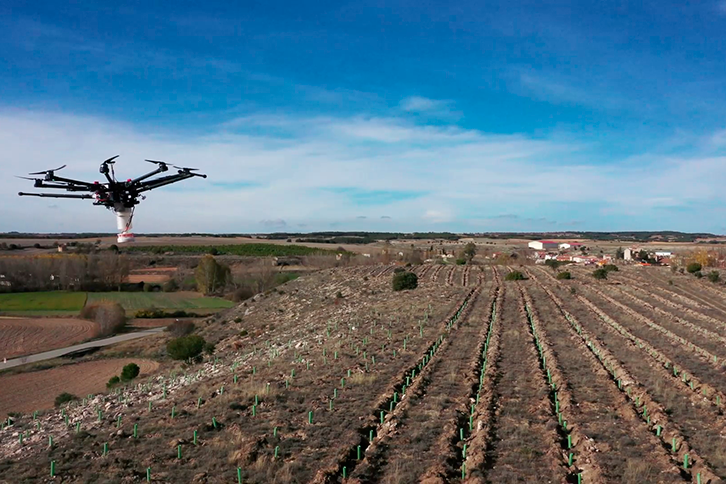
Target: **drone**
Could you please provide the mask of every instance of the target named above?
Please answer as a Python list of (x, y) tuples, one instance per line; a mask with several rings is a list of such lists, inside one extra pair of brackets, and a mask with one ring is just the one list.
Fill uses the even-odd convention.
[(66, 165), (54, 169), (32, 173), (28, 175), (43, 175), (43, 178), (17, 177), (34, 181), (34, 188), (40, 188), (64, 190), (68, 192), (79, 192), (74, 194), (62, 193), (29, 193), (19, 192), (18, 196), (30, 196), (48, 198), (83, 199), (94, 199), (94, 205), (103, 206), (114, 212), (117, 218), (117, 227), (120, 232), (117, 238), (118, 243), (133, 242), (132, 224), (135, 207), (146, 198), (142, 193), (164, 186), (194, 177), (207, 178), (207, 175), (196, 173), (198, 169), (170, 165), (178, 170), (177, 173), (154, 178), (156, 175), (169, 171), (169, 164), (165, 162), (156, 160), (144, 160), (148, 162), (157, 165), (156, 169), (137, 178), (124, 181), (117, 181), (114, 166), (119, 154), (101, 162), (99, 172), (106, 177), (107, 183), (81, 181), (57, 176), (56, 173), (66, 167)]

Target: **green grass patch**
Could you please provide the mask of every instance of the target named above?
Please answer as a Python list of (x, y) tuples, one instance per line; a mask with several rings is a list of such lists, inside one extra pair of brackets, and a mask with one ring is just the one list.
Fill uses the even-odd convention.
[(205, 297), (197, 293), (189, 292), (163, 293), (127, 292), (101, 292), (97, 293), (88, 293), (88, 303), (95, 302), (101, 300), (108, 300), (117, 302), (123, 306), (125, 310), (134, 312), (139, 310), (156, 308), (168, 310), (181, 309), (179, 310), (196, 309), (212, 310), (221, 309), (225, 309), (234, 306), (233, 302), (221, 298), (211, 297)]
[(160, 253), (173, 252), (176, 254), (205, 254), (214, 253), (217, 255), (229, 255), (263, 257), (268, 256), (301, 256), (319, 254), (336, 254), (337, 252), (333, 250), (322, 249), (298, 245), (267, 244), (263, 243), (250, 243), (248, 244), (226, 245), (189, 245), (137, 246), (124, 248), (124, 252), (151, 253)]
[(0, 293), (0, 312), (22, 312), (26, 311), (41, 312), (77, 312), (81, 310), (86, 303), (87, 293), (83, 292), (73, 292), (55, 291), (53, 292)]

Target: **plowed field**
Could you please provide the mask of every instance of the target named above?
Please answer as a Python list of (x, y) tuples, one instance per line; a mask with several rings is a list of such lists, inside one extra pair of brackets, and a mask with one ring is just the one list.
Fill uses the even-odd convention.
[(63, 347), (89, 339), (95, 336), (99, 325), (91, 321), (69, 318), (0, 318), (0, 359), (38, 353)]
[[(40, 426), (27, 416), (0, 432), (0, 474), (30, 481), (45, 478), (51, 459), (64, 482), (95, 481), (111, 475), (120, 481), (144, 480), (148, 474), (153, 482), (175, 482), (454, 483), (677, 483), (714, 483), (726, 480), (726, 349), (726, 293), (721, 285), (708, 285), (692, 277), (626, 267), (598, 282), (587, 269), (572, 268), (573, 280), (557, 280), (548, 268), (523, 267), (526, 281), (504, 281), (508, 267), (418, 266), (419, 288), (410, 291), (392, 292), (393, 265), (329, 270), (305, 276), (200, 324), (202, 335), (217, 342), (216, 360), (187, 367), (184, 374), (142, 379), (142, 385), (71, 407), (87, 434), (74, 439), (73, 427), (58, 426), (58, 412), (39, 417)], [(46, 425), (54, 429), (55, 446), (48, 450)], [(98, 407), (114, 417), (94, 419)], [(23, 448), (18, 442), (18, 431), (28, 436)], [(131, 437), (135, 424), (140, 435)]]

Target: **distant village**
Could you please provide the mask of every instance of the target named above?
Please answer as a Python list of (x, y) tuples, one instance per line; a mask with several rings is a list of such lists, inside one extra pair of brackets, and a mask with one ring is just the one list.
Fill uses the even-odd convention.
[(659, 250), (650, 250), (634, 247), (628, 247), (624, 249), (618, 249), (615, 254), (589, 254), (584, 244), (572, 242), (559, 242), (542, 240), (528, 242), (528, 247), (533, 250), (532, 258), (539, 264), (543, 264), (548, 260), (556, 260), (560, 262), (570, 262), (588, 265), (603, 265), (611, 263), (616, 259), (643, 265), (671, 265), (674, 256), (671, 251)]

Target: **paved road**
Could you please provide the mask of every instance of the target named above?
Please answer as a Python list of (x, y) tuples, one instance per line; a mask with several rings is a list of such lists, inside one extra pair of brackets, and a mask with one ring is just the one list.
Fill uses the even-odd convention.
[(109, 346), (117, 343), (131, 340), (155, 334), (164, 331), (165, 327), (159, 327), (141, 331), (123, 334), (103, 339), (96, 340), (89, 342), (27, 356), (7, 360), (4, 364), (0, 359), (0, 370), (14, 367), (30, 363), (42, 361), (60, 357), (79, 350)]

